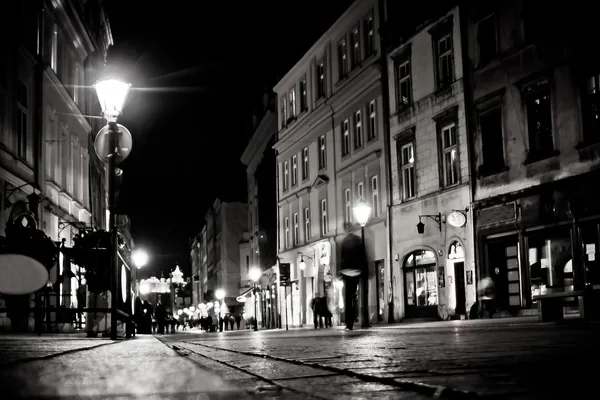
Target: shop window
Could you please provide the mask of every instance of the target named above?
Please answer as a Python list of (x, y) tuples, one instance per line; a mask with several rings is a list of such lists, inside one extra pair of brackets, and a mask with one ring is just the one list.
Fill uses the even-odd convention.
[(554, 292), (560, 292), (573, 289), (573, 274), (571, 264), (572, 253), (571, 248), (570, 230), (566, 229), (552, 231), (547, 231), (528, 238), (528, 254), (531, 294), (533, 296)]
[(586, 285), (600, 285), (600, 268), (598, 260), (599, 238), (600, 227), (598, 223), (589, 223), (581, 226), (581, 234), (583, 253), (582, 257), (585, 267), (585, 275), (584, 277)]
[(404, 263), (405, 283), (407, 305), (419, 307), (437, 306), (438, 302), (436, 264), (436, 255), (431, 251), (423, 250), (419, 250), (408, 255)]

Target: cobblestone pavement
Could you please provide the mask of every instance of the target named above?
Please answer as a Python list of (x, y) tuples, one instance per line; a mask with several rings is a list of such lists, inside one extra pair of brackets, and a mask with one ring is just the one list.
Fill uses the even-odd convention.
[[(0, 337), (0, 358), (9, 357), (14, 361), (0, 364), (0, 399), (105, 399), (109, 398), (128, 399), (193, 399), (198, 400), (229, 399), (243, 400), (251, 397), (245, 392), (212, 372), (199, 368), (151, 336), (139, 335), (134, 339), (114, 341), (95, 339), (74, 340), (64, 336), (54, 338), (29, 336), (17, 338)], [(35, 358), (23, 357), (24, 353), (44, 356)], [(21, 347), (28, 350), (20, 351)]]
[(107, 340), (86, 338), (85, 335), (67, 334), (69, 335), (0, 335), (0, 367), (11, 364), (23, 362), (34, 359), (43, 359), (52, 357), (67, 352), (78, 351), (84, 348), (90, 349), (99, 346), (107, 345), (114, 342)]
[(358, 398), (418, 399), (434, 396), (450, 398), (478, 397), (516, 399), (585, 398), (597, 390), (595, 369), (591, 363), (600, 355), (600, 325), (580, 323), (557, 324), (489, 322), (456, 321), (451, 323), (429, 323), (348, 331), (338, 329), (314, 330), (266, 331), (262, 332), (240, 331), (207, 334), (188, 331), (158, 338), (201, 367), (215, 371), (222, 377), (252, 392), (272, 393), (273, 398), (301, 398), (351, 399)]

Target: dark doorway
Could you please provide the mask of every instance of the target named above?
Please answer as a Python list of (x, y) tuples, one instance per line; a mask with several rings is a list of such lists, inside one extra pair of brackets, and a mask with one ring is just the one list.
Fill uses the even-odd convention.
[[(520, 304), (520, 283), (518, 263), (517, 238), (506, 238), (508, 239), (489, 242), (487, 246), (487, 254), (488, 264), (487, 275), (493, 280), (496, 304), (498, 310), (507, 310), (512, 307), (518, 307)], [(509, 286), (515, 290), (515, 293), (509, 292)]]
[(458, 315), (462, 315), (466, 314), (466, 300), (465, 285), (464, 266), (464, 262), (454, 262), (454, 277), (455, 281), (456, 301), (456, 308), (455, 313)]

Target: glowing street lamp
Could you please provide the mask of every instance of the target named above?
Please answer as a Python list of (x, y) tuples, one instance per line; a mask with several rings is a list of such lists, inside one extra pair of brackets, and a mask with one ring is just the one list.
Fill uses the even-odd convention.
[[(110, 269), (112, 274), (111, 289), (111, 340), (117, 340), (117, 304), (118, 278), (119, 274), (117, 256), (117, 231), (115, 207), (116, 199), (116, 185), (117, 157), (122, 161), (129, 154), (130, 146), (125, 147), (119, 145), (120, 140), (118, 136), (119, 128), (117, 124), (117, 119), (121, 114), (130, 89), (131, 85), (115, 79), (98, 81), (94, 86), (102, 111), (102, 113), (108, 124), (96, 138), (95, 149), (101, 148), (100, 159), (108, 163), (108, 219), (111, 237), (111, 245), (110, 252), (111, 256)], [(105, 135), (107, 139), (106, 147), (101, 145)], [(106, 128), (106, 134), (102, 132)], [(127, 131), (129, 138), (131, 134)]]
[(225, 290), (220, 288), (215, 291), (215, 295), (216, 299), (220, 301), (224, 299), (225, 295)]
[(258, 331), (257, 314), (257, 285), (258, 281), (262, 275), (262, 270), (258, 267), (252, 267), (249, 272), (249, 276), (250, 278), (253, 282), (254, 304), (254, 331)]
[[(365, 226), (367, 223), (371, 214), (371, 208), (365, 201), (359, 201), (353, 209), (354, 218), (361, 225), (361, 235), (363, 250), (366, 256), (365, 235)], [(366, 328), (370, 327), (368, 305), (368, 265), (363, 266), (362, 289), (362, 327)]]
[(134, 264), (138, 269), (142, 268), (148, 264), (149, 258), (148, 254), (143, 250), (141, 249), (137, 249), (133, 251), (132, 255), (132, 259)]

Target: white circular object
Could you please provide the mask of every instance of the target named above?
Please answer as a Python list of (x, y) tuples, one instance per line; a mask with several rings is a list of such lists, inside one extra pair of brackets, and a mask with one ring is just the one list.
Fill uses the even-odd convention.
[(121, 287), (123, 303), (127, 301), (127, 291), (128, 293), (127, 286), (127, 270), (124, 265), (122, 265), (121, 272)]
[[(133, 142), (132, 140), (132, 136), (129, 130), (120, 124), (116, 124), (118, 129), (116, 137), (117, 145), (116, 143), (117, 154), (115, 159), (117, 164), (118, 164), (125, 160), (130, 154)], [(104, 163), (108, 163), (109, 155), (113, 153), (109, 147), (108, 139), (109, 137), (109, 125), (105, 125), (97, 134), (94, 143), (94, 148), (98, 156)]]
[(21, 295), (33, 293), (41, 289), (48, 283), (49, 277), (48, 271), (39, 261), (27, 256), (16, 254), (2, 254), (0, 257), (0, 294), (13, 295)]
[(455, 227), (461, 227), (465, 226), (466, 222), (466, 217), (464, 213), (459, 211), (452, 211), (447, 217), (447, 223)]

